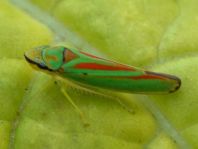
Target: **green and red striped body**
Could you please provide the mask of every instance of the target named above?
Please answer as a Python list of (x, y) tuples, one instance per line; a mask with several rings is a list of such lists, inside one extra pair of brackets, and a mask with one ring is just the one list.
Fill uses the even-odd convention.
[(112, 61), (101, 58), (84, 52), (79, 50), (68, 48), (62, 46), (56, 47), (43, 46), (26, 52), (25, 55), (26, 60), (30, 63), (37, 66), (41, 69), (55, 74), (60, 76), (63, 78), (71, 80), (78, 83), (82, 85), (88, 85), (96, 87), (104, 88), (126, 92), (139, 93), (160, 93), (167, 92), (167, 93), (176, 91), (180, 86), (181, 82), (180, 79), (175, 76), (147, 71), (137, 68), (122, 64)]

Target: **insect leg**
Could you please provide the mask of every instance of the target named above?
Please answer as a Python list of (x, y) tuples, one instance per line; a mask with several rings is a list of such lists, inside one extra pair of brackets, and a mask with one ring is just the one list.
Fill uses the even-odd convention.
[(89, 126), (89, 124), (86, 119), (84, 114), (80, 109), (75, 103), (64, 88), (61, 81), (57, 80), (57, 84), (59, 85), (61, 91), (65, 97), (70, 103), (74, 108), (75, 110), (79, 115), (81, 120), (82, 120), (83, 124), (85, 127)]
[(64, 88), (61, 88), (61, 91), (63, 94), (68, 100), (74, 108), (78, 114), (79, 114), (82, 121), (84, 125), (84, 126), (88, 126), (89, 124), (86, 120), (85, 116), (84, 115), (84, 114), (74, 102), (70, 97), (66, 91), (65, 92)]

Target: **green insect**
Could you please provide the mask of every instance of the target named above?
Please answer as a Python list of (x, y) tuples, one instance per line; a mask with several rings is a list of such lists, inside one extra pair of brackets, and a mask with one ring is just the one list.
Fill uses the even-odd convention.
[[(35, 68), (51, 74), (56, 75), (60, 77), (71, 81), (82, 86), (96, 87), (123, 92), (148, 94), (153, 93), (170, 93), (174, 92), (180, 88), (181, 84), (181, 80), (177, 77), (172, 75), (147, 71), (134, 67), (123, 64), (113, 61), (109, 60), (75, 49), (62, 46), (53, 47), (49, 46), (43, 46), (27, 51), (24, 55), (26, 60)], [(70, 101), (75, 108), (80, 112), (78, 108), (72, 101), (66, 93), (66, 92), (62, 90), (64, 94)]]
[(120, 91), (122, 92), (139, 93), (147, 94), (148, 93), (171, 93), (177, 90), (181, 86), (181, 81), (178, 77), (171, 75), (147, 71), (137, 68), (101, 58), (82, 51), (70, 48), (70, 49), (62, 46), (54, 47), (46, 46), (42, 46), (26, 52), (25, 55), (26, 60), (36, 68), (45, 72), (51, 73), (85, 86), (87, 85), (97, 87)]

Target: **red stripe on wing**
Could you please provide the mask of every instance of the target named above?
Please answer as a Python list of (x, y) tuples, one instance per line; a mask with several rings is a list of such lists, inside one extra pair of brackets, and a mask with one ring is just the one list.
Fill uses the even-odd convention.
[(114, 66), (107, 65), (94, 63), (80, 63), (76, 65), (75, 64), (75, 68), (82, 69), (86, 69), (101, 70), (122, 70), (133, 71), (134, 69), (130, 67), (123, 65), (119, 65), (121, 64), (117, 65), (117, 64)]
[(155, 76), (141, 75), (142, 76), (99, 76), (97, 77), (102, 77), (107, 78), (108, 77), (108, 78), (123, 79), (128, 79), (139, 80), (143, 80), (141, 79), (145, 80), (154, 79), (164, 80), (167, 79), (159, 76)]
[(99, 57), (85, 52), (81, 51), (80, 52), (80, 53), (90, 57), (99, 59), (106, 60), (104, 59)]
[(146, 75), (136, 76), (132, 76), (128, 77), (128, 78), (136, 80), (143, 79), (158, 79), (162, 80), (167, 79), (163, 77), (159, 75), (160, 76), (156, 75), (150, 75), (144, 74)]

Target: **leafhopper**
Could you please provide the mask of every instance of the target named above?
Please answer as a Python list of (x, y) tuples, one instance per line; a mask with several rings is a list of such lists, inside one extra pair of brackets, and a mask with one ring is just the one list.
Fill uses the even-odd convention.
[(49, 46), (42, 46), (28, 51), (24, 53), (25, 58), (33, 67), (48, 73), (56, 75), (60, 77), (71, 81), (83, 86), (90, 86), (119, 91), (123, 92), (136, 93), (148, 94), (149, 93), (170, 93), (174, 92), (179, 89), (181, 84), (181, 80), (177, 77), (173, 75), (166, 74), (147, 71), (131, 66), (123, 64), (110, 60), (105, 59), (73, 48), (69, 48), (62, 46), (53, 47)]

